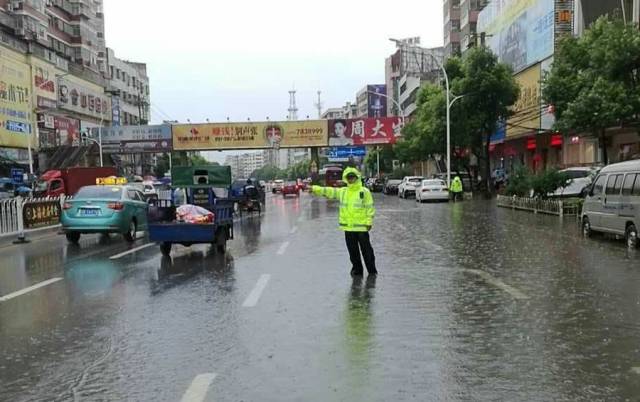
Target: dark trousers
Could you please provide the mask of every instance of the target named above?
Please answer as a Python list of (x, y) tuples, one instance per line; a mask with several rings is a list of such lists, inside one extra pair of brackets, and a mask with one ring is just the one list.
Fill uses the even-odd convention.
[(368, 232), (345, 232), (345, 238), (347, 247), (352, 265), (352, 274), (361, 275), (363, 272), (363, 267), (361, 257), (361, 253), (366, 265), (367, 270), (369, 274), (377, 274), (374, 251), (371, 244), (369, 234)]

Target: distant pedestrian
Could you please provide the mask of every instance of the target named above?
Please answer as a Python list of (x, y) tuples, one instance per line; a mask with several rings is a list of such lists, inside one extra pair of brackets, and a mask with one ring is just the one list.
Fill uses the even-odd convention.
[(463, 185), (461, 180), (459, 176), (455, 176), (455, 177), (451, 183), (450, 188), (450, 192), (452, 193), (453, 201), (455, 202), (458, 200), (462, 200), (463, 198)]
[(339, 226), (345, 233), (345, 239), (352, 266), (351, 276), (363, 276), (363, 258), (369, 275), (377, 275), (374, 252), (370, 240), (369, 232), (372, 227), (375, 210), (371, 191), (362, 185), (361, 174), (357, 169), (349, 167), (343, 171), (343, 181), (347, 182), (347, 187), (338, 188), (330, 187), (312, 186), (312, 194), (340, 201), (339, 216)]

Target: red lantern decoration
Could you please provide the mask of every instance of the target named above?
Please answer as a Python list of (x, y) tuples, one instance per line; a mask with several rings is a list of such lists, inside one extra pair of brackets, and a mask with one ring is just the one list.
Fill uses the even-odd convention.
[(563, 136), (559, 134), (555, 134), (557, 135), (552, 135), (550, 144), (552, 148), (553, 147), (557, 147), (558, 148), (562, 147), (563, 143)]
[(528, 138), (526, 146), (527, 150), (534, 150), (537, 148), (536, 139), (534, 138)]

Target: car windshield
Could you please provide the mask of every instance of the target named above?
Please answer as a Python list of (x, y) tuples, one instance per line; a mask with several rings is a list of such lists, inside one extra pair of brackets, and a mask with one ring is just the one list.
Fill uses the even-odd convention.
[(573, 179), (590, 177), (592, 173), (590, 170), (568, 170), (561, 172), (565, 174), (570, 178)]
[(89, 199), (106, 200), (120, 200), (122, 196), (122, 187), (108, 186), (86, 186), (88, 187), (83, 187), (78, 191), (74, 197), (75, 200)]
[(409, 178), (408, 181), (411, 182), (416, 183), (420, 183), (422, 179), (423, 178)]
[(441, 180), (424, 180), (422, 183), (423, 186), (446, 186), (445, 182)]

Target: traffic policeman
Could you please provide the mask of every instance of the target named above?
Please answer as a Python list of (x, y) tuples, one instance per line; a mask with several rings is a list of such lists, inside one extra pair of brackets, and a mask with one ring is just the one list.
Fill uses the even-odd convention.
[(312, 194), (338, 200), (340, 204), (339, 213), (339, 226), (345, 233), (345, 239), (352, 266), (351, 275), (356, 276), (363, 276), (363, 269), (362, 258), (363, 258), (369, 275), (378, 275), (375, 263), (375, 255), (370, 241), (369, 232), (372, 227), (375, 210), (372, 196), (370, 190), (363, 186), (360, 172), (356, 168), (349, 167), (343, 171), (343, 181), (347, 183), (347, 187), (337, 188), (330, 187), (312, 186)]

